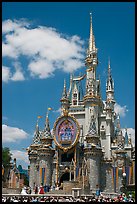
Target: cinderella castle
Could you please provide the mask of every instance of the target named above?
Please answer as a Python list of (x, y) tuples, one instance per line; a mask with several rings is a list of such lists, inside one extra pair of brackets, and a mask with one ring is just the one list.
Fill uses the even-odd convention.
[[(116, 102), (114, 96), (114, 83), (111, 72), (110, 61), (108, 64), (108, 75), (106, 81), (106, 96), (105, 103), (101, 96), (100, 79), (96, 77), (96, 72), (98, 64), (98, 59), (97, 55), (98, 51), (95, 44), (95, 38), (93, 33), (92, 20), (92, 16), (90, 16), (90, 29), (89, 44), (85, 60), (85, 64), (86, 70), (83, 76), (70, 75), (70, 85), (68, 90), (67, 90), (65, 81), (62, 95), (60, 100), (61, 104), (61, 114), (55, 121), (52, 134), (51, 134), (48, 113), (46, 116), (44, 130), (39, 130), (38, 121), (37, 123), (32, 144), (28, 147), (28, 152), (30, 164), (29, 175), (29, 184), (32, 188), (36, 185), (40, 186), (41, 184), (51, 186), (61, 186), (64, 191), (70, 193), (72, 188), (80, 188), (84, 191), (89, 192), (93, 192), (99, 189), (103, 192), (119, 193), (123, 184), (123, 174), (125, 177), (126, 186), (135, 184), (135, 151), (131, 139), (126, 128), (124, 136), (120, 126), (120, 117), (114, 112), (114, 106)], [(82, 93), (82, 83), (85, 82), (85, 93)]]

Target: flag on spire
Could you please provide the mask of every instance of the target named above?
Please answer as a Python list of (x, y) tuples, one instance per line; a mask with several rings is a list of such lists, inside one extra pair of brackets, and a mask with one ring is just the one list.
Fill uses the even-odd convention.
[(37, 118), (42, 118), (44, 116), (37, 116)]
[(53, 108), (49, 107), (48, 106), (48, 110), (53, 110)]

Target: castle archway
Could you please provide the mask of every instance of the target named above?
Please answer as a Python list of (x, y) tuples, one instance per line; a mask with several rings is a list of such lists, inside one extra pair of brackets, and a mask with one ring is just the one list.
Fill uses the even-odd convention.
[[(61, 185), (62, 182), (63, 184), (63, 181), (69, 181), (70, 179), (70, 174), (71, 173), (67, 172), (61, 175), (63, 176), (60, 177), (60, 181), (59, 184)], [(71, 175), (71, 180), (73, 180), (74, 179), (74, 175), (72, 173)]]

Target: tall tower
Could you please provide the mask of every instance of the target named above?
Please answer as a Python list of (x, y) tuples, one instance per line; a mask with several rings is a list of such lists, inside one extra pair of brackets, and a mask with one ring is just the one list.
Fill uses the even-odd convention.
[(114, 97), (114, 84), (111, 74), (110, 61), (109, 59), (108, 68), (108, 75), (106, 85), (106, 148), (105, 157), (109, 159), (111, 158), (111, 142), (113, 141), (114, 135), (114, 122), (115, 118), (114, 107), (115, 102)]
[(39, 160), (39, 176), (40, 174), (39, 181), (39, 186), (42, 182), (43, 184), (44, 185), (48, 185), (49, 187), (52, 183), (52, 177), (53, 167), (52, 169), (53, 162), (53, 158), (55, 151), (52, 147), (52, 144), (53, 138), (50, 131), (49, 121), (48, 116), (48, 112), (46, 116), (45, 126), (44, 131), (43, 129), (42, 135), (40, 139), (41, 143), (42, 144), (38, 150)]
[(102, 154), (102, 150), (101, 146), (100, 139), (97, 135), (95, 121), (95, 119), (93, 115), (90, 121), (90, 126), (88, 132), (88, 134), (86, 136), (86, 140), (87, 144), (85, 148), (84, 149), (84, 155), (86, 159), (88, 168), (88, 174), (89, 172), (88, 178), (90, 186), (90, 190), (91, 190), (95, 191), (98, 185), (99, 189), (101, 184), (100, 179), (100, 169)]
[(106, 85), (106, 99), (107, 105), (111, 107), (112, 111), (114, 111), (114, 106), (115, 102), (114, 97), (114, 82), (112, 78), (111, 73), (110, 61), (109, 59), (108, 66), (108, 75)]
[(88, 132), (89, 127), (91, 118), (94, 115), (97, 134), (97, 136), (99, 132), (98, 128), (99, 129), (98, 119), (99, 113), (100, 95), (100, 81), (96, 79), (96, 69), (98, 64), (97, 53), (97, 49), (95, 45), (95, 38), (93, 34), (92, 21), (92, 16), (90, 13), (90, 31), (89, 46), (87, 51), (87, 55), (85, 60), (85, 64), (87, 68), (86, 73), (86, 93), (84, 97), (85, 113), (85, 134), (89, 133)]
[(38, 167), (37, 163), (38, 151), (37, 151), (40, 145), (40, 135), (38, 123), (38, 119), (37, 121), (36, 128), (34, 135), (33, 142), (30, 146), (28, 151), (30, 163), (30, 171), (29, 182), (29, 186), (32, 188), (34, 188), (34, 185), (38, 183), (37, 177), (38, 179), (39, 175), (38, 170), (37, 165)]

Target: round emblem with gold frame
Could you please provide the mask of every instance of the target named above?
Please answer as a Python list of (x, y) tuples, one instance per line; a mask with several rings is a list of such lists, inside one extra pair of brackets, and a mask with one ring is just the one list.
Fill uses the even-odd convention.
[(77, 144), (79, 138), (80, 132), (80, 127), (76, 119), (72, 116), (66, 115), (68, 116), (62, 115), (64, 116), (60, 116), (56, 121), (54, 125), (53, 132), (55, 144), (61, 149), (65, 152), (66, 152)]

